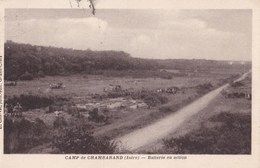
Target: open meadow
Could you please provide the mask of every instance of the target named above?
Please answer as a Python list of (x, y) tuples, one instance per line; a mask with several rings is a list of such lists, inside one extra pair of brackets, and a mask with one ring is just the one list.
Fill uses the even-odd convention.
[[(238, 72), (229, 74), (225, 72), (216, 74), (204, 73), (196, 73), (184, 76), (173, 76), (169, 79), (165, 79), (157, 77), (141, 78), (127, 77), (115, 77), (100, 75), (81, 75), (59, 76), (49, 76), (27, 81), (18, 81), (15, 86), (5, 86), (5, 99), (7, 106), (14, 107), (16, 103), (20, 103), (22, 107), (22, 111), (19, 115), (6, 106), (8, 112), (7, 119), (15, 119), (18, 123), (27, 125), (29, 132), (19, 133), (16, 130), (5, 137), (12, 140), (6, 146), (6, 152), (11, 153), (59, 153), (61, 149), (57, 147), (53, 141), (53, 137), (63, 133), (64, 129), (71, 129), (75, 127), (84, 127), (85, 131), (89, 132), (94, 138), (111, 140), (143, 127), (171, 114), (210, 91), (234, 79), (244, 71)], [(52, 88), (52, 84), (62, 83), (62, 87), (58, 88)], [(35, 126), (40, 130), (33, 130)], [(30, 105), (35, 103), (35, 107)], [(33, 135), (28, 136), (29, 133)]]

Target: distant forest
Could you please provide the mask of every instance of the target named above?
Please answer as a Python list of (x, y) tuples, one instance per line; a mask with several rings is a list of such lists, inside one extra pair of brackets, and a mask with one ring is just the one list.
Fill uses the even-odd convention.
[(190, 60), (178, 59), (170, 60), (148, 59), (144, 59), (131, 57), (128, 53), (121, 51), (103, 51), (81, 50), (69, 49), (53, 47), (39, 46), (35, 46), (28, 44), (21, 44), (10, 41), (6, 41), (4, 50), (5, 54), (4, 61), (4, 70), (5, 80), (31, 79), (41, 77), (48, 75), (52, 76), (57, 75), (66, 75), (82, 73), (83, 74), (95, 74), (98, 72), (106, 70), (118, 71), (133, 70), (157, 70), (162, 69), (195, 70), (207, 70), (213, 68), (225, 68), (228, 66), (227, 62), (222, 61), (200, 60)]

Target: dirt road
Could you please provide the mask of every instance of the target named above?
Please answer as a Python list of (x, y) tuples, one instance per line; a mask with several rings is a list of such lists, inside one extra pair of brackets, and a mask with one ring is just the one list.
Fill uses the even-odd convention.
[[(114, 140), (119, 143), (120, 145), (120, 149), (123, 150), (135, 151), (138, 149), (161, 140), (169, 134), (174, 131), (182, 124), (188, 119), (205, 108), (222, 90), (228, 86), (228, 84), (226, 84), (212, 91), (200, 98), (185, 107), (170, 115), (152, 124), (140, 129), (133, 132), (125, 135)], [(241, 76), (239, 79), (238, 79), (234, 81), (239, 81), (244, 79), (248, 74), (249, 72)]]

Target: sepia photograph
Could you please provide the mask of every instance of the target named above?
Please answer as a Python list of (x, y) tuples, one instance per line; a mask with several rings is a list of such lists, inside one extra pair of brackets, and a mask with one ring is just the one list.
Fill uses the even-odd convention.
[(140, 154), (168, 154), (247, 155), (252, 155), (252, 9), (246, 9), (97, 9), (91, 3), (88, 7), (63, 9), (51, 8), (6, 8), (4, 22), (4, 86), (3, 115), (4, 121), (3, 132), (3, 148), (4, 154)]

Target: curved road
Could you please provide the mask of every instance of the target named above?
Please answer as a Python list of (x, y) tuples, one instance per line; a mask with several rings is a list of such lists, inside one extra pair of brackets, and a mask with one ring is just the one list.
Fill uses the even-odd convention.
[[(152, 124), (138, 130), (136, 130), (130, 133), (118, 138), (117, 138), (113, 140), (120, 143), (120, 150), (127, 150), (134, 151), (147, 145), (152, 144), (162, 139), (175, 130), (188, 119), (192, 117), (192, 116), (205, 108), (222, 90), (228, 86), (228, 84), (226, 84), (216, 89), (201, 97), (195, 101), (174, 113)], [(239, 78), (238, 79), (234, 81), (236, 82), (245, 79), (250, 72), (244, 74)]]

